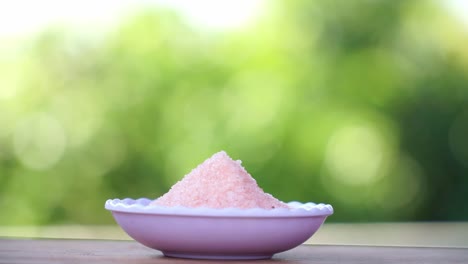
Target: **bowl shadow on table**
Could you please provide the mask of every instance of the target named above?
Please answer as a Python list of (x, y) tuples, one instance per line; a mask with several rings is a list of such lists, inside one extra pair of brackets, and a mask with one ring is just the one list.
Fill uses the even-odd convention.
[[(280, 258), (282, 257), (272, 256), (274, 257), (270, 259), (258, 260), (231, 260), (209, 259), (198, 259), (178, 258), (165, 256), (162, 254), (152, 254), (151, 259), (158, 261), (169, 260), (170, 262), (175, 264), (180, 263), (191, 263), (189, 262), (196, 263), (204, 262), (211, 263), (227, 262), (232, 263), (264, 263), (262, 262), (271, 263), (279, 263), (286, 262), (286, 261), (287, 260)], [(290, 259), (287, 262), (291, 263)], [(160, 262), (155, 262), (158, 263)]]

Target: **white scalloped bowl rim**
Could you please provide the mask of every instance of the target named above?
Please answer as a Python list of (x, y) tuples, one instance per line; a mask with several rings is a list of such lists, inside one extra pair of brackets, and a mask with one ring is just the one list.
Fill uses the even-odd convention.
[(233, 208), (224, 208), (220, 209), (200, 207), (196, 208), (191, 208), (179, 206), (173, 207), (167, 207), (149, 204), (154, 200), (146, 198), (133, 199), (129, 198), (123, 199), (108, 199), (105, 204), (105, 209), (115, 212), (119, 212), (139, 214), (168, 215), (193, 216), (229, 217), (301, 217), (328, 216), (333, 214), (333, 207), (329, 204), (325, 204), (321, 203), (317, 204), (312, 202), (303, 203), (295, 201), (289, 202), (287, 203), (290, 208), (277, 208), (271, 209), (253, 208), (249, 209)]

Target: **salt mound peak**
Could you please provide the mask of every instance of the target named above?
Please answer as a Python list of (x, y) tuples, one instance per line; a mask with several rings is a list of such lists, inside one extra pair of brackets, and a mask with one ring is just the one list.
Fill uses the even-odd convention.
[(216, 153), (195, 168), (180, 181), (173, 185), (169, 192), (152, 202), (152, 205), (166, 206), (170, 207), (174, 206), (195, 207), (220, 208), (262, 208), (266, 209), (279, 208), (289, 208), (286, 204), (278, 200), (269, 194), (265, 193), (257, 184), (255, 180), (241, 165), (241, 160), (233, 161), (224, 150)]

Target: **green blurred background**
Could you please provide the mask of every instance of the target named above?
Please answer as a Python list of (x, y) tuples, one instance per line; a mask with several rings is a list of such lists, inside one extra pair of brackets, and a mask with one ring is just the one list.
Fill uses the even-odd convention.
[[(334, 205), (335, 213), (328, 222), (421, 221), (468, 221), (468, 122), (468, 19), (467, 4), (462, 1), (305, 1), (233, 1), (232, 2), (146, 1), (106, 1), (102, 4), (67, 4), (56, 1), (41, 2), (21, 15), (4, 9), (1, 29), (10, 32), (0, 36), (0, 225), (112, 224), (114, 220), (103, 207), (106, 199), (129, 197), (159, 197), (198, 164), (219, 150), (225, 150), (235, 159), (239, 159), (264, 190), (283, 200), (326, 202)], [(74, 10), (38, 29), (18, 35), (15, 27), (43, 10)], [(69, 23), (66, 18), (80, 18)]]

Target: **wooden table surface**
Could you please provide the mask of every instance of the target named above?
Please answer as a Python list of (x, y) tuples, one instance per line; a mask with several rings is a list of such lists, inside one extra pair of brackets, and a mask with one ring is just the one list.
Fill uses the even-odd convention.
[[(93, 240), (36, 239), (26, 239), (0, 238), (0, 263), (116, 263), (163, 263), (177, 264), (182, 263), (217, 263), (221, 261), (210, 260), (192, 260), (169, 258), (165, 257), (158, 251), (147, 248), (133, 241)], [(303, 245), (296, 248), (276, 255), (270, 260), (242, 261), (229, 261), (229, 263), (275, 263), (280, 264), (293, 263), (297, 264), (306, 263), (328, 263), (411, 263), (420, 264), (445, 263), (449, 264), (460, 263), (468, 263), (468, 248), (405, 247), (363, 246), (315, 245)]]

